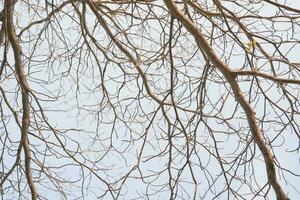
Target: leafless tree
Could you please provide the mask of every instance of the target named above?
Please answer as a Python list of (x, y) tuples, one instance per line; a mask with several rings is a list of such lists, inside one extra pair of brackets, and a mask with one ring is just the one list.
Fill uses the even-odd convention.
[(23, 0), (2, 0), (1, 4), (0, 59), (0, 186), (2, 199), (182, 199), (274, 199), (283, 200), (300, 198), (300, 156), (300, 112), (300, 8), (298, 1), (270, 0), (185, 0), (181, 1), (169, 0), (160, 1), (150, 0), (117, 0), (111, 1), (99, 0), (47, 0), (43, 1)]

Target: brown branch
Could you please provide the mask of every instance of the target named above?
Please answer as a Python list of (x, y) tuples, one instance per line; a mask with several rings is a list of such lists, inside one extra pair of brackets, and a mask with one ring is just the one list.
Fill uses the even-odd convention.
[(290, 7), (279, 3), (273, 2), (275, 1), (267, 0), (263, 0), (263, 1), (268, 3), (279, 8), (283, 8), (283, 9), (297, 13), (299, 13), (300, 15), (300, 10), (295, 8)]
[(297, 80), (285, 78), (281, 78), (270, 75), (257, 71), (237, 71), (233, 73), (238, 76), (252, 76), (261, 77), (266, 79), (271, 80), (275, 82), (281, 83), (292, 84), (300, 84), (300, 80)]
[(160, 104), (164, 103), (157, 97), (153, 94), (148, 83), (147, 77), (146, 76), (144, 72), (140, 66), (139, 61), (133, 57), (133, 56), (121, 43), (113, 34), (110, 30), (104, 19), (100, 14), (97, 9), (97, 6), (92, 1), (88, 0), (86, 1), (90, 8), (97, 18), (99, 22), (106, 32), (110, 38), (114, 43), (126, 56), (129, 60), (135, 67), (140, 75), (142, 77), (145, 88), (150, 97), (154, 100), (159, 104)]
[(24, 70), (24, 66), (22, 62), (22, 54), (21, 47), (19, 43), (17, 38), (13, 20), (14, 5), (17, 1), (7, 0), (5, 2), (5, 11), (7, 22), (6, 26), (7, 30), (8, 38), (13, 50), (14, 54), (16, 74), (18, 78), (20, 86), (22, 90), (22, 105), (23, 113), (22, 118), (21, 135), (21, 139), (20, 143), (22, 144), (24, 150), (25, 158), (25, 171), (27, 180), (31, 193), (31, 197), (33, 200), (37, 199), (37, 193), (33, 179), (31, 169), (31, 163), (30, 165), (31, 158), (30, 151), (30, 147), (28, 139), (28, 133), (30, 121), (30, 112), (29, 93), (30, 89), (26, 79), (26, 76)]
[(249, 103), (244, 96), (235, 78), (235, 73), (229, 67), (229, 66), (222, 62), (215, 53), (198, 27), (177, 7), (176, 3), (172, 0), (164, 0), (165, 3), (172, 15), (178, 19), (184, 26), (194, 37), (195, 40), (198, 45), (205, 53), (208, 58), (221, 72), (224, 76), (227, 81), (230, 85), (236, 99), (244, 110), (246, 114), (249, 126), (254, 139), (260, 150), (262, 152), (266, 167), (267, 175), (269, 183), (271, 184), (276, 194), (278, 200), (286, 200), (288, 199), (278, 181), (275, 170), (274, 157), (271, 152), (266, 145), (257, 125), (256, 120), (255, 113)]

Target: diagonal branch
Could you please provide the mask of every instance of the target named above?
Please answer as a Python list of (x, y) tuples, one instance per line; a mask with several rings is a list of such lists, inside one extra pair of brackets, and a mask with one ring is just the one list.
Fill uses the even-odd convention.
[(249, 126), (255, 142), (258, 146), (263, 155), (264, 160), (265, 162), (268, 180), (270, 184), (273, 188), (276, 194), (278, 200), (286, 200), (288, 199), (278, 181), (276, 175), (275, 168), (274, 157), (271, 152), (266, 145), (257, 125), (254, 111), (244, 96), (236, 80), (236, 75), (233, 70), (229, 68), (229, 66), (222, 62), (212, 49), (200, 30), (177, 6), (173, 0), (164, 0), (165, 3), (172, 15), (178, 19), (184, 26), (193, 36), (200, 49), (204, 51), (209, 60), (219, 69), (224, 76), (226, 80), (230, 85), (236, 99), (244, 110), (246, 114)]

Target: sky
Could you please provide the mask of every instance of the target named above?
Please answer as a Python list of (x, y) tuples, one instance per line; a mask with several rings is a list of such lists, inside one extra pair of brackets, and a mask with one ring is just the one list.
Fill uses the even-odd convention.
[[(198, 139), (190, 158), (198, 185), (194, 185), (189, 167), (185, 166), (186, 152), (186, 137), (179, 128), (169, 130), (173, 134), (172, 163), (172, 170), (168, 171), (169, 155), (168, 126), (159, 105), (145, 96), (145, 89), (141, 92), (142, 80), (120, 52), (110, 41), (102, 28), (96, 24), (95, 18), (88, 14), (87, 23), (93, 35), (103, 49), (98, 51), (89, 38), (89, 43), (94, 51), (89, 51), (80, 32), (79, 19), (68, 5), (61, 13), (55, 16), (47, 27), (44, 23), (32, 26), (29, 32), (24, 32), (21, 42), (24, 54), (24, 64), (28, 73), (28, 78), (31, 88), (39, 97), (49, 122), (54, 128), (62, 131), (56, 134), (75, 158), (87, 167), (93, 168), (97, 175), (109, 182), (116, 181), (134, 169), (124, 184), (118, 182), (115, 187), (122, 186), (120, 199), (148, 199), (169, 199), (170, 191), (166, 186), (171, 173), (173, 177), (180, 175), (177, 199), (190, 199), (196, 187), (197, 199), (207, 192), (205, 199), (210, 199), (225, 187), (224, 177), (220, 175), (220, 166), (217, 159), (210, 155), (214, 151), (214, 144), (218, 144), (220, 157), (225, 159), (229, 162), (233, 160), (232, 155), (242, 153), (247, 143), (239, 140), (249, 140), (249, 129), (241, 107), (235, 112), (236, 101), (228, 92), (228, 85), (223, 83), (219, 71), (210, 70), (206, 87), (207, 95), (203, 112), (208, 116), (230, 117), (234, 113), (234, 118), (228, 121), (231, 125), (239, 130), (240, 135), (233, 134), (224, 122), (211, 117), (206, 117), (207, 127), (204, 123), (196, 124), (200, 117), (190, 112), (178, 111), (187, 133)], [(37, 103), (32, 98), (32, 106), (38, 111), (34, 118), (40, 126), (31, 128), (30, 143), (36, 147), (32, 149), (32, 156), (42, 163), (32, 163), (35, 176), (40, 178), (36, 183), (38, 191), (48, 199), (83, 199), (96, 199), (108, 187), (81, 165), (66, 157), (53, 133), (41, 121)], [(121, 16), (115, 16), (119, 26), (127, 28), (131, 41), (125, 41), (122, 34), (115, 35), (129, 48), (134, 46), (140, 55), (142, 67), (148, 75), (152, 90), (163, 100), (170, 87), (170, 75), (169, 60), (160, 44), (167, 43), (170, 29), (167, 21), (158, 22), (152, 19), (143, 27)], [(199, 93), (198, 88), (205, 63), (191, 36), (185, 33), (175, 21), (173, 41), (177, 40), (173, 47), (174, 62), (177, 68), (176, 77), (175, 97), (182, 107), (196, 110), (199, 105)], [(236, 173), (241, 177), (245, 176), (257, 189), (267, 182), (264, 164), (257, 147), (252, 143), (247, 151), (247, 155), (236, 161), (229, 170), (228, 175)], [(265, 116), (266, 123), (260, 126), (269, 139), (274, 138), (282, 125), (274, 121), (287, 120), (274, 106), (265, 103), (263, 96), (255, 97), (257, 85), (246, 79), (241, 79), (240, 85), (246, 95), (253, 88), (253, 105), (259, 119)], [(299, 174), (299, 152), (286, 152), (298, 147), (299, 143), (291, 127), (287, 127), (275, 142), (273, 150), (282, 166)], [(231, 66), (238, 69), (246, 63), (240, 49), (229, 40), (225, 48), (223, 37), (211, 44), (220, 57)], [(32, 12), (31, 8), (18, 5), (15, 15), (20, 26), (25, 27), (31, 21), (46, 16), (41, 2), (36, 8), (40, 12)], [(6, 72), (7, 77), (1, 78), (0, 86), (4, 88), (13, 107), (21, 113), (20, 97), (10, 91), (16, 91), (17, 85), (9, 67)], [(275, 101), (277, 105), (288, 107), (287, 99), (280, 99), (281, 91), (270, 82), (262, 80), (261, 86), (269, 98)], [(291, 200), (300, 196), (294, 187), (300, 183), (299, 178), (284, 172), (288, 180), (279, 179)], [(62, 196), (58, 196), (58, 191), (54, 192), (56, 183), (47, 178), (44, 173), (39, 172), (39, 165), (47, 166), (57, 177), (64, 178), (65, 183), (58, 187), (67, 192)], [(6, 118), (11, 140), (10, 145), (13, 149), (20, 137), (18, 129), (11, 116)], [(290, 27), (285, 21), (276, 25), (278, 32), (273, 35), (292, 40), (291, 31), (283, 32)], [(274, 37), (263, 31), (271, 27), (271, 23), (263, 24), (258, 20), (249, 25), (249, 29), (258, 30), (266, 37)], [(289, 59), (294, 62), (300, 62), (296, 54), (300, 49), (296, 44), (290, 52), (291, 45), (280, 46), (282, 51), (288, 52)], [(242, 193), (249, 192), (249, 188), (238, 180), (233, 180), (232, 185)], [(166, 107), (166, 111), (172, 124), (180, 127), (175, 118), (176, 114), (175, 109)], [(14, 155), (9, 155), (12, 151), (6, 148), (3, 161), (9, 166), (14, 160)], [(254, 57), (261, 70), (270, 70), (264, 59)], [(153, 8), (152, 17), (155, 14), (163, 19), (166, 14), (162, 8)], [(269, 7), (262, 7), (258, 11), (270, 16), (274, 11)], [(214, 31), (206, 20), (198, 19), (198, 23), (209, 30)], [(275, 49), (258, 38), (257, 41), (271, 53)], [(251, 158), (253, 151), (256, 155), (251, 163), (238, 167), (243, 160)], [(15, 199), (18, 192), (9, 190), (5, 199)], [(290, 92), (299, 97), (299, 86), (289, 87)], [(299, 40), (300, 27), (296, 24), (293, 37)], [(240, 33), (240, 39), (245, 45), (249, 40)], [(216, 181), (213, 188), (208, 191), (208, 182)], [(34, 136), (45, 137), (49, 146)], [(8, 113), (8, 109), (0, 98), (4, 113)], [(227, 199), (227, 193), (222, 193), (218, 199)], [(11, 179), (16, 179), (20, 173), (16, 170)], [(10, 62), (14, 63), (11, 52), (7, 54)], [(107, 62), (104, 53), (115, 60)], [(25, 178), (23, 174), (21, 187), (25, 187)], [(269, 199), (275, 199), (274, 194), (271, 189)], [(285, 69), (289, 66), (281, 65), (278, 70)], [(295, 100), (295, 107), (299, 109), (299, 101)], [(218, 112), (213, 105), (218, 108), (223, 107), (222, 112)], [(171, 98), (167, 95), (165, 102), (171, 102)], [(248, 199), (252, 194), (245, 194), (243, 198)], [(113, 199), (108, 194), (102, 199)], [(142, 9), (133, 12), (144, 14)], [(295, 115), (295, 121), (300, 120), (299, 115)], [(117, 25), (110, 24), (113, 31)], [(223, 35), (215, 31), (216, 36)], [(138, 162), (140, 168), (134, 168)], [(213, 137), (208, 127), (214, 132)], [(125, 77), (122, 69), (127, 71)], [(0, 48), (1, 56), (4, 48)], [(153, 118), (153, 124), (148, 125)], [(141, 154), (141, 160), (136, 159)], [(141, 174), (146, 177), (141, 180)], [(101, 88), (104, 84), (106, 91)], [(145, 37), (140, 39), (139, 34)]]

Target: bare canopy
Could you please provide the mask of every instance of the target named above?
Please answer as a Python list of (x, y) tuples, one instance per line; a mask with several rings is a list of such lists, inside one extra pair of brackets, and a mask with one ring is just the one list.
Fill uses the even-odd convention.
[(228, 0), (201, 0), (127, 1), (57, 0), (33, 1), (3, 0), (0, 16), (0, 145), (0, 187), (2, 199), (194, 199), (271, 199), (286, 200), (300, 198), (300, 168), (299, 163), (300, 135), (300, 6), (287, 1), (255, 0), (232, 1)]

